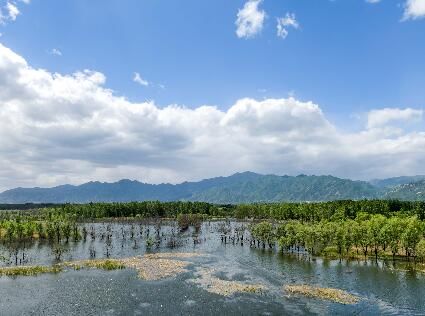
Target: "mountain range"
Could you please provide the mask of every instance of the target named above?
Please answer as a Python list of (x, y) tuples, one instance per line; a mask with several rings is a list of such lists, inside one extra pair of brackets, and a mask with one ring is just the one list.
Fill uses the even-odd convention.
[(351, 199), (355, 200), (366, 199), (380, 199), (425, 200), (425, 176), (402, 177), (368, 181), (357, 181), (330, 176), (309, 176), (305, 175), (291, 176), (263, 175), (251, 172), (244, 172), (225, 177), (218, 177), (195, 182), (186, 182), (179, 184), (149, 184), (136, 181), (124, 180), (113, 183), (91, 182), (76, 186), (72, 185), (63, 185), (51, 188), (18, 188), (5, 191), (0, 194), (0, 203), (61, 203), (118, 202), (151, 200), (168, 201), (201, 201), (224, 204), (231, 203), (266, 202), (289, 201), (322, 201)]

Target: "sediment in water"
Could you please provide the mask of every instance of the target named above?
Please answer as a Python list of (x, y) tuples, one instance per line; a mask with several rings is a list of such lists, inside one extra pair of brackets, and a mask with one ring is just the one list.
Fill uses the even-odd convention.
[(343, 304), (355, 304), (361, 299), (356, 296), (344, 291), (339, 289), (327, 288), (323, 288), (306, 285), (288, 285), (284, 287), (285, 291), (291, 294), (296, 294), (303, 295), (307, 297), (318, 298), (335, 302)]

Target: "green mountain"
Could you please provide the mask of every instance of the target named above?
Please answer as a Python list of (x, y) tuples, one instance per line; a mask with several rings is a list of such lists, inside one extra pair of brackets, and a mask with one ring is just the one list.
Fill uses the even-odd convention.
[(408, 184), (416, 182), (423, 180), (425, 180), (425, 175), (418, 175), (414, 176), (406, 176), (396, 177), (384, 179), (375, 179), (370, 181), (371, 184), (377, 187), (382, 188), (390, 188), (405, 184)]
[(202, 201), (216, 203), (235, 203), (258, 202), (297, 201), (321, 201), (351, 199), (357, 200), (362, 199), (373, 199), (379, 196), (378, 191), (375, 187), (366, 182), (343, 179), (331, 176), (311, 176), (301, 175), (294, 177), (286, 176), (266, 175), (248, 179), (241, 177), (239, 180), (219, 186), (215, 186), (201, 192), (195, 193), (191, 196), (190, 200)]
[(385, 193), (384, 197), (388, 199), (408, 200), (411, 201), (425, 201), (425, 180), (421, 180), (413, 183), (404, 184), (391, 188)]
[(77, 203), (100, 202), (118, 202), (152, 200), (167, 201), (183, 200), (194, 201), (203, 201), (215, 203), (237, 203), (260, 202), (289, 201), (322, 201), (346, 199), (372, 199), (381, 197), (381, 190), (367, 182), (342, 179), (331, 176), (310, 176), (302, 175), (294, 177), (290, 176), (262, 175), (250, 172), (245, 172), (226, 177), (220, 177), (194, 182), (186, 182), (174, 185), (170, 184), (160, 184), (156, 185), (143, 183), (137, 181), (123, 180), (113, 183), (91, 182), (77, 186), (65, 185), (52, 188), (18, 188), (6, 191), (0, 194), (0, 203), (64, 203), (68, 202)]

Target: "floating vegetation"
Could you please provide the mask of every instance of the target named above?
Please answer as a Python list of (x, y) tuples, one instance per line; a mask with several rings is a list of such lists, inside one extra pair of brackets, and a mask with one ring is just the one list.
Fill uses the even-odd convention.
[(51, 267), (45, 266), (30, 266), (8, 267), (1, 267), (0, 270), (0, 276), (36, 276), (41, 274), (52, 273), (58, 273), (62, 271), (61, 267), (57, 265)]
[(263, 285), (259, 284), (251, 284), (245, 283), (238, 281), (224, 280), (219, 278), (214, 275), (217, 272), (213, 269), (208, 269), (204, 268), (198, 270), (197, 277), (189, 281), (199, 285), (208, 292), (224, 296), (231, 296), (237, 293), (261, 293), (267, 288)]
[(335, 302), (342, 304), (356, 304), (360, 299), (360, 298), (349, 293), (339, 289), (327, 288), (323, 288), (306, 285), (289, 285), (285, 287), (285, 291), (286, 291), (292, 294), (298, 294), (314, 298), (318, 298)]
[(139, 257), (123, 259), (121, 261), (126, 267), (136, 269), (139, 273), (139, 277), (145, 280), (158, 280), (175, 276), (182, 273), (187, 272), (187, 268), (192, 262), (172, 259), (171, 258), (187, 259), (202, 256), (202, 254), (196, 253), (153, 253), (151, 254), (146, 254), (142, 257)]
[(85, 260), (70, 262), (63, 263), (64, 266), (66, 266), (76, 269), (74, 270), (79, 270), (83, 268), (93, 268), (107, 270), (114, 270), (123, 269), (127, 267), (122, 263), (122, 260), (118, 259), (98, 259), (96, 260)]
[(83, 268), (93, 268), (107, 270), (113, 270), (129, 268), (137, 270), (139, 274), (139, 277), (145, 280), (158, 280), (175, 276), (181, 273), (187, 272), (186, 267), (192, 263), (186, 261), (171, 259), (169, 258), (180, 258), (184, 259), (202, 256), (198, 253), (153, 253), (151, 254), (145, 254), (144, 256), (119, 259), (107, 259), (85, 260), (68, 262), (61, 264), (64, 266), (70, 267), (76, 270), (79, 270)]
[(148, 280), (158, 280), (175, 276), (181, 273), (187, 272), (186, 267), (192, 263), (188, 261), (169, 259), (176, 258), (186, 259), (200, 256), (203, 254), (195, 253), (153, 253), (138, 257), (118, 259), (106, 259), (84, 260), (66, 262), (56, 265), (50, 267), (46, 266), (31, 266), (9, 267), (4, 267), (0, 268), (0, 276), (32, 276), (47, 273), (57, 273), (62, 271), (65, 266), (77, 270), (88, 268), (108, 270), (116, 270), (128, 268), (137, 270), (141, 279)]
[(173, 277), (177, 275), (182, 273), (187, 272), (186, 267), (191, 264), (190, 262), (178, 260), (168, 259), (156, 258), (134, 257), (136, 258), (129, 258), (121, 260), (124, 265), (129, 268), (137, 269), (140, 278), (151, 281), (156, 280)]

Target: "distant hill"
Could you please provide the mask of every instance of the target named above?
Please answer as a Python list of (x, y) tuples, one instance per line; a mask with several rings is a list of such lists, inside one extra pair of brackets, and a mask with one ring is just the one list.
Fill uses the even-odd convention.
[(391, 188), (385, 193), (384, 197), (388, 199), (408, 200), (411, 201), (425, 201), (425, 180), (421, 180), (413, 183), (404, 184)]
[(183, 187), (169, 184), (164, 184), (156, 185), (141, 183), (137, 181), (123, 180), (113, 183), (90, 182), (78, 186), (68, 185), (64, 185), (51, 188), (18, 188), (6, 191), (0, 194), (0, 203), (65, 203), (70, 202), (77, 203), (100, 202), (118, 202), (135, 201), (152, 200), (171, 201), (191, 197), (190, 192), (185, 191)]
[(379, 196), (378, 191), (375, 187), (366, 182), (343, 179), (331, 176), (312, 176), (300, 175), (295, 177), (287, 176), (266, 175), (262, 176), (258, 176), (249, 179), (241, 178), (231, 183), (224, 183), (219, 186), (214, 186), (201, 192), (195, 193), (191, 196), (190, 200), (204, 201), (215, 203), (235, 203), (258, 202), (297, 201), (321, 201), (351, 199), (357, 200), (362, 199), (373, 199)]
[(425, 180), (425, 175), (418, 175), (414, 176), (406, 176), (396, 177), (384, 179), (375, 179), (370, 181), (371, 184), (377, 187), (382, 188), (390, 188), (405, 184), (408, 184), (416, 182), (423, 180)]
[(70, 202), (75, 203), (102, 202), (118, 202), (152, 200), (167, 201), (183, 200), (192, 201), (204, 201), (214, 203), (234, 203), (292, 201), (322, 201), (346, 199), (372, 199), (381, 197), (381, 190), (368, 182), (356, 181), (329, 176), (310, 176), (302, 175), (294, 177), (290, 176), (262, 175), (250, 172), (245, 172), (226, 177), (220, 177), (194, 182), (186, 182), (174, 185), (170, 184), (160, 184), (156, 185), (143, 183), (137, 181), (123, 180), (113, 183), (91, 182), (77, 186), (69, 185), (64, 185), (51, 188), (17, 188), (0, 193), (0, 203), (63, 203)]

